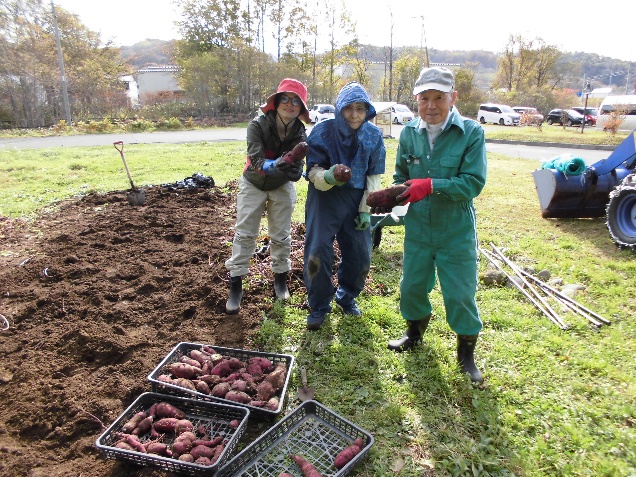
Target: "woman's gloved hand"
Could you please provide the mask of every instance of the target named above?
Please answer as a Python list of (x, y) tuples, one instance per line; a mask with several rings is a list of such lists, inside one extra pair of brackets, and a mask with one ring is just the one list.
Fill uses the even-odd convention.
[(354, 220), (355, 224), (355, 229), (358, 230), (365, 230), (369, 228), (371, 224), (370, 213), (363, 212), (359, 212), (359, 213)]
[(402, 204), (405, 204), (419, 201), (432, 193), (432, 178), (427, 178), (425, 179), (414, 179), (408, 180), (403, 184), (408, 186), (407, 190), (395, 198)]
[(324, 174), (324, 179), (326, 183), (331, 185), (342, 186), (351, 179), (351, 169), (341, 164), (337, 164), (330, 167)]

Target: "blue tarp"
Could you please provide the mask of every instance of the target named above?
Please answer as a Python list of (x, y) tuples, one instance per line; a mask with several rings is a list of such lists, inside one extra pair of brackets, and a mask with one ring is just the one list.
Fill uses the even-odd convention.
[(583, 158), (577, 157), (570, 153), (565, 153), (543, 162), (540, 169), (555, 169), (567, 175), (580, 175), (586, 170), (586, 164)]

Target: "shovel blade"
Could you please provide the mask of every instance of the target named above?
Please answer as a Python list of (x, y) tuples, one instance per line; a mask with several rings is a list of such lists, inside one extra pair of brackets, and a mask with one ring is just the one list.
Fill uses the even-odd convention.
[(306, 368), (304, 366), (300, 368), (301, 375), (301, 379), (302, 387), (299, 387), (297, 391), (297, 397), (300, 401), (304, 402), (306, 401), (313, 400), (314, 396), (314, 390), (312, 387), (308, 387), (307, 384)]
[(143, 190), (137, 190), (135, 191), (131, 191), (127, 193), (127, 198), (129, 205), (134, 206), (140, 206), (144, 204), (145, 202), (145, 191)]

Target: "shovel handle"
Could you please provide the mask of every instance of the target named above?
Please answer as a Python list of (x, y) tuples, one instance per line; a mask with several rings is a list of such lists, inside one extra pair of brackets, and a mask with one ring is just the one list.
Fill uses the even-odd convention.
[(120, 152), (121, 157), (124, 164), (125, 168), (132, 190), (135, 191), (137, 190), (134, 184), (126, 162), (123, 150), (124, 149), (124, 145), (123, 141), (118, 141), (113, 143), (114, 147)]
[(306, 388), (307, 386), (307, 378), (306, 369), (303, 365), (300, 369), (301, 379), (302, 386)]

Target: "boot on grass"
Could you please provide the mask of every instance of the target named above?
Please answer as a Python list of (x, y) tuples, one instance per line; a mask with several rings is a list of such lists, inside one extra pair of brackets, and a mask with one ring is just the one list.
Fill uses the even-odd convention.
[(407, 321), (408, 326), (407, 329), (402, 337), (398, 339), (389, 341), (388, 345), (388, 349), (398, 352), (409, 350), (421, 342), (422, 335), (426, 330), (432, 316), (430, 313), (429, 315), (420, 320), (413, 320)]
[(463, 335), (457, 335), (457, 361), (461, 368), (462, 372), (469, 374), (472, 382), (478, 384), (483, 383), (483, 378), (481, 372), (476, 366), (474, 360), (474, 352), (478, 335), (469, 336)]

